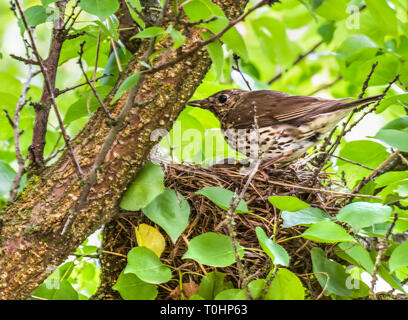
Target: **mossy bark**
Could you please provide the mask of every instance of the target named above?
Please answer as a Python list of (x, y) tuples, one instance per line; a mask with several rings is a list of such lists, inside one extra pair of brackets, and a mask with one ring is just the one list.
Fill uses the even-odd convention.
[[(132, 229), (124, 232), (123, 227), (133, 227), (130, 225), (127, 226), (120, 222), (120, 219), (112, 219), (105, 227), (103, 233), (103, 249), (107, 252), (102, 255), (100, 262), (102, 270), (101, 277), (101, 283), (97, 293), (95, 294), (93, 298), (98, 299), (116, 299), (121, 298), (119, 294), (111, 289), (126, 264), (124, 260), (117, 256), (111, 254), (108, 252), (116, 252), (126, 255), (128, 250), (132, 247), (133, 243), (126, 237), (118, 237), (118, 234), (124, 233), (133, 234)], [(242, 13), (247, 2), (246, 0), (234, 0), (230, 1), (213, 1), (221, 7), (229, 18), (235, 18)], [(204, 59), (208, 59), (207, 55)]]
[[(19, 195), (13, 203), (7, 205), (1, 212), (2, 227), (0, 231), (0, 299), (26, 299), (48, 275), (49, 266), (59, 266), (89, 235), (112, 219), (122, 194), (140, 168), (144, 165), (155, 142), (150, 140), (150, 133), (159, 127), (168, 130), (202, 80), (209, 68), (211, 61), (204, 48), (181, 62), (167, 69), (144, 77), (135, 101), (152, 101), (143, 107), (136, 107), (131, 110), (126, 119), (126, 123), (106, 157), (103, 165), (98, 172), (98, 178), (88, 197), (88, 201), (75, 216), (70, 231), (62, 237), (61, 233), (65, 223), (80, 194), (83, 181), (79, 177), (70, 157), (66, 151), (55, 164), (42, 170), (38, 176), (32, 177), (24, 191)], [(110, 123), (101, 107), (90, 119), (72, 143), (77, 158), (84, 172), (88, 173), (110, 130)], [(140, 68), (138, 62), (147, 49), (148, 41), (144, 41), (122, 74), (116, 88), (123, 80)], [(226, 14), (231, 17), (241, 13), (247, 0), (215, 1), (225, 9)], [(128, 94), (124, 94), (116, 103), (110, 105), (115, 89), (107, 98), (105, 102), (114, 116), (118, 115), (126, 102)], [(155, 63), (162, 63), (173, 59), (178, 53), (173, 50), (168, 50), (155, 57)], [(201, 40), (199, 33), (192, 30), (185, 46), (193, 45)], [(171, 47), (171, 41), (166, 39), (157, 45), (157, 49)]]

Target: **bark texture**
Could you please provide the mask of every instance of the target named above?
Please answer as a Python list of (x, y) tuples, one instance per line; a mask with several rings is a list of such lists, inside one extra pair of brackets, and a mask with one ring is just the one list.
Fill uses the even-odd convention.
[[(79, 178), (69, 155), (66, 151), (55, 164), (42, 170), (39, 174), (32, 177), (25, 188), (13, 203), (7, 205), (1, 213), (2, 225), (0, 232), (0, 299), (26, 299), (47, 276), (47, 267), (59, 265), (93, 232), (111, 220), (121, 196), (138, 171), (146, 161), (155, 142), (150, 140), (150, 133), (159, 127), (168, 130), (207, 72), (211, 62), (204, 48), (183, 61), (167, 69), (144, 77), (135, 101), (151, 101), (142, 107), (136, 107), (131, 110), (126, 119), (126, 123), (106, 157), (103, 165), (98, 172), (97, 182), (92, 188), (85, 206), (75, 215), (69, 232), (61, 236), (62, 229), (80, 195), (83, 180)], [(72, 143), (76, 155), (85, 174), (89, 171), (110, 129), (110, 124), (101, 108), (90, 119)], [(147, 49), (148, 41), (144, 41), (122, 74), (116, 88), (123, 80), (139, 69), (138, 61)], [(224, 8), (227, 15), (233, 17), (241, 13), (247, 0), (229, 0), (216, 3)], [(128, 94), (124, 94), (115, 104), (110, 104), (115, 90), (104, 101), (113, 116), (117, 116), (125, 104)], [(178, 52), (168, 50), (155, 57), (155, 63), (163, 63), (175, 58)], [(189, 46), (200, 41), (199, 33), (192, 31), (185, 46)], [(171, 42), (167, 37), (155, 47), (158, 49), (171, 47)]]

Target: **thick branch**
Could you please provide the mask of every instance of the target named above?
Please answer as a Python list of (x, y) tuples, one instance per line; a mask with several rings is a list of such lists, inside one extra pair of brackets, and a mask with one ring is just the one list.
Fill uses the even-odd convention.
[[(182, 61), (152, 75), (147, 73), (140, 83), (134, 101), (153, 101), (142, 108), (131, 108), (123, 123), (123, 125), (97, 173), (96, 180), (88, 195), (94, 200), (87, 202), (75, 216), (69, 232), (61, 238), (61, 231), (73, 205), (77, 202), (82, 188), (81, 180), (76, 173), (76, 169), (68, 153), (64, 153), (54, 165), (43, 170), (40, 176), (33, 176), (26, 188), (16, 199), (14, 203), (6, 206), (1, 214), (3, 221), (3, 227), (0, 234), (0, 299), (26, 299), (47, 276), (47, 266), (57, 266), (65, 260), (68, 255), (94, 231), (111, 220), (122, 194), (135, 175), (145, 162), (156, 141), (150, 141), (150, 134), (157, 128), (169, 129), (202, 80), (209, 68), (211, 61), (205, 49), (197, 51)], [(100, 107), (71, 144), (85, 174), (90, 171), (111, 128), (106, 122), (106, 113)], [(139, 69), (138, 60), (144, 56), (149, 45), (149, 41), (143, 41), (142, 45), (122, 74), (121, 81)], [(241, 14), (246, 1), (231, 0), (222, 2), (221, 6), (228, 8), (229, 17)], [(110, 111), (115, 118), (120, 114), (125, 105), (130, 93), (125, 93), (115, 104), (110, 107)], [(175, 58), (175, 52), (171, 51), (156, 56), (155, 61), (169, 61)], [(192, 33), (186, 45), (191, 46), (202, 41), (199, 33)], [(171, 47), (171, 40), (165, 38), (156, 47)], [(110, 104), (114, 94), (110, 94), (104, 101), (106, 105)]]

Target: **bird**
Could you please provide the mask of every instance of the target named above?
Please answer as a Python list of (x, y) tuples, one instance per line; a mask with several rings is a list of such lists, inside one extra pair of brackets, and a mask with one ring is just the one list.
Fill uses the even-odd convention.
[(383, 98), (383, 94), (349, 101), (354, 98), (331, 99), (308, 96), (298, 96), (272, 90), (256, 90), (252, 91), (240, 89), (226, 89), (218, 92), (204, 99), (191, 101), (187, 105), (204, 109), (211, 111), (220, 122), (222, 132), (228, 145), (249, 158), (259, 160), (263, 162), (292, 163), (299, 159), (310, 148), (317, 144), (350, 113), (352, 109), (362, 105), (367, 105)]

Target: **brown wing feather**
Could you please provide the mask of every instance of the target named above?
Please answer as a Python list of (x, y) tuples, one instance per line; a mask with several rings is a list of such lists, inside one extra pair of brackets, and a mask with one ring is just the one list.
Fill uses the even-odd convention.
[(267, 90), (261, 90), (257, 91), (253, 91), (241, 98), (227, 115), (225, 120), (230, 123), (233, 123), (233, 127), (238, 129), (251, 127), (254, 123), (254, 105), (256, 106), (258, 122), (259, 127), (265, 127), (284, 122), (289, 124), (301, 118), (317, 112), (322, 109), (327, 109), (343, 101), (349, 100), (350, 98), (341, 99), (337, 100), (314, 97), (302, 96), (293, 96), (282, 92)]

